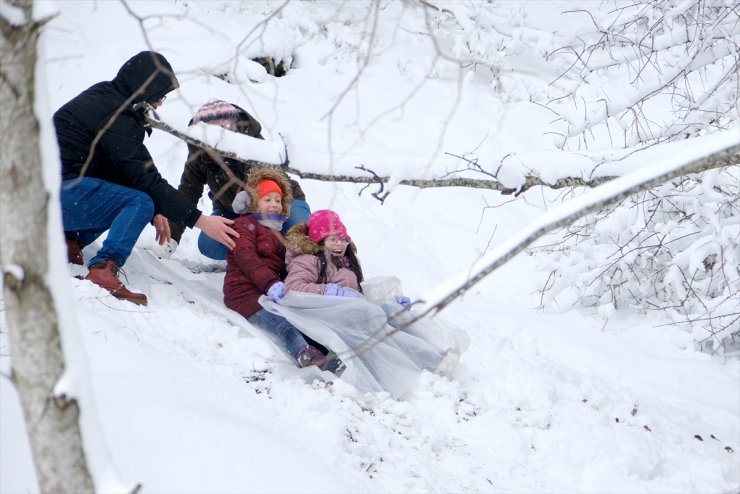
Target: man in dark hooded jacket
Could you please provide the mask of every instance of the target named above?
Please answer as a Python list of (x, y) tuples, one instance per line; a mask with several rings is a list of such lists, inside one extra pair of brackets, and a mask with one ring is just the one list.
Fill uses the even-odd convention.
[(107, 231), (107, 236), (98, 252), (88, 263), (89, 273), (86, 278), (111, 292), (115, 297), (143, 305), (147, 303), (146, 295), (129, 291), (118, 278), (120, 267), (124, 265), (145, 225), (150, 222), (155, 226), (158, 243), (163, 244), (170, 240), (169, 220), (200, 229), (210, 237), (232, 249), (238, 234), (228, 226), (234, 222), (226, 218), (205, 215), (168, 183), (157, 170), (147, 149), (143, 144), (145, 133), (150, 134), (152, 130), (145, 127), (144, 109), (133, 109), (136, 103), (147, 102), (156, 108), (162, 104), (167, 94), (180, 86), (168, 61), (160, 53), (145, 51), (134, 56), (123, 65), (114, 79), (95, 84), (61, 107), (54, 115), (54, 119), (62, 166), (62, 184), (60, 194), (63, 224), (67, 240), (69, 261), (78, 264), (83, 262), (81, 250)]

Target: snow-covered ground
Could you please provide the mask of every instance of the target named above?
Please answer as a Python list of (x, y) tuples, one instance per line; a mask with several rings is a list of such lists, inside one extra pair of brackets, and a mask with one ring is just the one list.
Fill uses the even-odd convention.
[[(77, 368), (87, 369), (90, 389), (81, 399), (83, 435), (98, 490), (107, 492), (141, 483), (145, 493), (267, 492), (461, 492), (728, 493), (740, 490), (740, 362), (696, 352), (692, 334), (678, 330), (659, 314), (562, 308), (559, 312), (538, 309), (547, 276), (544, 257), (525, 250), (435, 317), (467, 333), (470, 343), (452, 377), (423, 374), (414, 393), (399, 402), (384, 394), (361, 394), (344, 381), (294, 366), (283, 352), (221, 303), (222, 263), (209, 261), (198, 254), (195, 231), (186, 233), (172, 260), (157, 260), (146, 251), (154, 246), (154, 229), (146, 229), (125, 268), (129, 287), (148, 294), (149, 306), (140, 307), (114, 299), (90, 283), (66, 275), (55, 281), (72, 303), (65, 311), (78, 346), (64, 349)], [(419, 12), (398, 1), (383, 4), (375, 46), (382, 55), (367, 66), (359, 83), (346, 93), (362, 53), (360, 15), (369, 4), (351, 1), (335, 16), (337, 2), (290, 3), (274, 21), (281, 29), (266, 31), (262, 44), (248, 44), (247, 55), (293, 55), (295, 68), (282, 78), (269, 78), (243, 56), (231, 61), (236, 46), (274, 2), (223, 2), (128, 2), (138, 14), (188, 13), (188, 17), (167, 16), (148, 21), (150, 45), (171, 60), (182, 87), (168, 98), (161, 116), (184, 127), (196, 107), (215, 97), (236, 103), (258, 116), (270, 141), (286, 136), (292, 166), (305, 171), (362, 175), (354, 166), (364, 165), (385, 176), (429, 178), (461, 165), (446, 153), (461, 154), (480, 146), (493, 163), (512, 152), (520, 159), (499, 176), (514, 186), (528, 168), (556, 178), (593, 166), (588, 157), (559, 151), (544, 134), (552, 114), (538, 106), (501, 97), (475, 77), (462, 81), (444, 65), (417, 91), (419, 75), (427, 73), (428, 42), (410, 34), (424, 22)], [(357, 246), (366, 276), (398, 275), (408, 296), (418, 299), (461, 273), (550, 210), (578, 195), (534, 187), (516, 198), (481, 189), (395, 187), (383, 204), (370, 195), (374, 187), (300, 180), (312, 208), (338, 210)], [(40, 64), (46, 72), (47, 127), (51, 112), (89, 85), (113, 77), (121, 63), (147, 45), (136, 22), (118, 2), (64, 1), (41, 39)], [(13, 384), (4, 376), (0, 380), (0, 493), (37, 492)], [(146, 143), (165, 177), (177, 184), (186, 155), (185, 144), (157, 130)], [(537, 22), (558, 25), (556, 4), (539, 2), (530, 10), (528, 34), (549, 42), (548, 31), (536, 31)], [(704, 141), (658, 146), (619, 165), (631, 169)], [(10, 372), (5, 330), (0, 333), (1, 372)], [(500, 10), (519, 20), (520, 4), (508, 1)], [(222, 70), (240, 80), (230, 83), (210, 75)], [(533, 75), (523, 69), (526, 90), (536, 86)], [(57, 258), (63, 255), (62, 233), (56, 232)]]

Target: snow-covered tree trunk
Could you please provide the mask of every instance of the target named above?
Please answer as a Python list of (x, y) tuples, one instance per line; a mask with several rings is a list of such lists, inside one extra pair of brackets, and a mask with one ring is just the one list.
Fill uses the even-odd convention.
[(81, 493), (93, 492), (93, 484), (87, 468), (78, 421), (79, 411), (75, 401), (54, 394), (54, 389), (64, 370), (64, 363), (56, 310), (47, 281), (48, 263), (47, 211), (48, 197), (43, 180), (41, 155), (39, 145), (39, 125), (34, 113), (34, 92), (37, 37), (40, 25), (31, 20), (31, 1), (14, 1), (0, 6), (0, 145), (0, 211), (2, 215), (2, 227), (0, 231), (0, 266), (3, 272), (3, 294), (9, 331), (13, 381), (19, 393), (29, 436), (40, 490), (46, 493), (74, 492)]

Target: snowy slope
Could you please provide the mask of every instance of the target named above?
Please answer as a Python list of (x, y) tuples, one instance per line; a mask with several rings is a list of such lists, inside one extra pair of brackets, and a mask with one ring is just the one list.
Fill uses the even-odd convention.
[[(696, 352), (692, 335), (678, 331), (659, 315), (618, 310), (607, 317), (594, 310), (542, 311), (539, 291), (546, 284), (542, 258), (523, 252), (437, 316), (447, 324), (465, 330), (471, 343), (450, 379), (425, 373), (413, 394), (400, 402), (383, 393), (361, 394), (346, 383), (309, 369), (298, 369), (264, 335), (221, 305), (222, 263), (208, 261), (197, 252), (195, 232), (187, 232), (172, 260), (157, 261), (145, 250), (154, 246), (154, 231), (147, 228), (125, 268), (129, 287), (147, 294), (150, 304), (144, 308), (116, 300), (95, 286), (70, 276), (82, 272), (70, 266), (69, 276), (57, 281), (69, 292), (76, 328), (66, 328), (80, 338), (81, 348), (65, 351), (86, 360), (92, 392), (81, 401), (83, 431), (100, 492), (113, 492), (141, 483), (145, 492), (191, 493), (260, 492), (573, 492), (616, 493), (736, 492), (740, 486), (740, 362)], [(256, 113), (271, 140), (287, 135), (292, 166), (308, 171), (359, 174), (353, 167), (363, 163), (381, 174), (430, 177), (457, 166), (444, 151), (462, 153), (482, 143), (492, 162), (513, 151), (521, 158), (500, 176), (513, 186), (532, 167), (553, 178), (589, 167), (590, 159), (559, 151), (542, 134), (552, 115), (535, 105), (492, 97), (490, 88), (474, 78), (465, 81), (465, 94), (458, 100), (456, 75), (442, 70), (402, 108), (396, 108), (425, 72), (423, 42), (402, 37), (423, 20), (401, 2), (389, 2), (382, 19), (403, 15), (400, 23), (381, 23), (379, 39), (388, 62), (368, 68), (367, 81), (343, 100), (332, 120), (324, 117), (351, 80), (363, 42), (343, 16), (360, 15), (365, 2), (352, 2), (336, 17), (334, 2), (293, 3), (278, 20), (281, 32), (267, 32), (264, 45), (249, 48), (250, 57), (265, 47), (296, 57), (297, 68), (287, 77), (272, 80), (242, 57), (235, 63), (230, 57), (246, 30), (257, 24), (263, 3), (213, 2), (129, 2), (141, 14), (190, 12), (191, 18), (164, 17), (151, 26), (150, 41), (172, 61), (182, 86), (161, 111), (168, 120), (185, 124), (194, 109), (212, 97), (233, 101)], [(579, 195), (535, 188), (515, 198), (491, 191), (458, 188), (418, 189), (398, 185), (382, 205), (360, 186), (301, 180), (312, 209), (337, 209), (348, 226), (367, 276), (398, 275), (408, 296), (417, 298), (462, 272), (556, 205)], [(54, 109), (92, 83), (112, 77), (122, 61), (147, 46), (136, 23), (118, 2), (69, 1), (59, 3), (60, 13), (45, 34), (41, 61), (48, 73), (49, 107)], [(8, 379), (0, 378), (0, 493), (37, 492), (17, 401)], [(177, 184), (187, 150), (181, 142), (156, 130), (147, 144), (165, 178)], [(650, 149), (650, 159), (633, 157), (618, 166), (631, 170), (694, 143), (686, 142)], [(527, 73), (521, 92), (540, 86), (550, 67)], [(541, 7), (527, 19), (559, 24), (551, 8)], [(0, 333), (0, 365), (5, 374), (10, 368), (4, 331)], [(209, 74), (225, 68), (244, 80), (230, 84)], [(321, 23), (348, 28), (330, 39), (322, 38)], [(518, 4), (505, 3), (509, 21), (517, 20)], [(535, 58), (519, 57), (527, 69)]]
[[(218, 266), (200, 262), (190, 241), (160, 271), (152, 268), (153, 257), (137, 249), (127, 267), (130, 285), (151, 297), (146, 309), (117, 301), (85, 281), (72, 281), (95, 393), (96, 405), (114, 465), (124, 483), (140, 482), (151, 492), (729, 492), (738, 482), (736, 455), (739, 431), (738, 361), (721, 363), (693, 350), (690, 337), (657, 326), (658, 319), (621, 313), (606, 321), (593, 312), (537, 313), (532, 258), (521, 255), (440, 316), (467, 330), (472, 342), (451, 380), (427, 374), (409, 399), (400, 402), (383, 395), (361, 395), (340, 380), (328, 385), (314, 372), (297, 369), (259, 332), (231, 319), (219, 304), (221, 272), (194, 273), (184, 267), (214, 269)], [(427, 284), (441, 281), (449, 273), (437, 268), (446, 258), (470, 263), (489, 235), (475, 235), (465, 220), (444, 226), (445, 235), (435, 234), (435, 217), (415, 218), (417, 239), (402, 235), (412, 221), (397, 214), (399, 209), (432, 207), (444, 197), (452, 217), (476, 219), (481, 206), (468, 203), (465, 190), (400, 192), (385, 206), (354, 196), (351, 187), (339, 187), (336, 207), (346, 215), (368, 273), (402, 275), (412, 297)], [(524, 201), (506, 204), (496, 211), (504, 231), (507, 217), (520, 219), (537, 214), (535, 193)], [(309, 197), (321, 197), (326, 184), (306, 182)], [(507, 201), (495, 193), (487, 193), (489, 205)], [(153, 243), (146, 231), (141, 246)], [(375, 221), (372, 230), (361, 226)]]

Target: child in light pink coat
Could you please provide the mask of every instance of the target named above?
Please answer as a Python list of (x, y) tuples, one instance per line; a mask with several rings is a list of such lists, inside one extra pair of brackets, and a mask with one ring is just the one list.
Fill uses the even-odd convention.
[(286, 261), (289, 266), (289, 272), (285, 280), (287, 293), (291, 290), (326, 295), (350, 297), (359, 297), (361, 293), (360, 284), (363, 280), (362, 268), (355, 254), (356, 250), (346, 229), (336, 212), (329, 210), (322, 210), (311, 213), (306, 224), (295, 225), (286, 236), (286, 243), (289, 252)]

